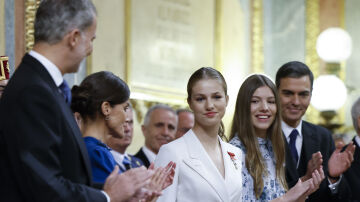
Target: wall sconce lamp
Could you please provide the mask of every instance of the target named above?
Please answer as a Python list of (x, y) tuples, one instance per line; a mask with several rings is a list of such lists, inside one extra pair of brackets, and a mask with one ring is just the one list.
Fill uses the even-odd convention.
[(331, 120), (337, 115), (336, 111), (344, 105), (347, 97), (347, 90), (342, 80), (338, 77), (340, 69), (340, 63), (348, 59), (352, 51), (352, 41), (350, 35), (344, 30), (340, 28), (328, 28), (321, 33), (317, 40), (316, 49), (320, 58), (326, 62), (326, 75), (321, 75), (315, 79), (311, 104), (318, 110), (320, 111), (320, 115), (324, 118), (325, 122), (324, 126), (334, 132), (334, 130), (342, 126), (340, 123), (331, 123)]

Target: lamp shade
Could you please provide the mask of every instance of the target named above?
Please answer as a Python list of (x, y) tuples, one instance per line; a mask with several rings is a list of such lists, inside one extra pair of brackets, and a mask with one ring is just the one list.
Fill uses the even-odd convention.
[(325, 30), (318, 36), (316, 45), (316, 49), (319, 56), (322, 59), (326, 62), (331, 63), (338, 63), (347, 59), (348, 59), (351, 54), (352, 50), (352, 40), (349, 34), (344, 30), (340, 28), (329, 28)]
[(342, 107), (344, 104), (346, 100), (347, 96), (347, 90), (342, 80), (340, 80), (337, 76), (333, 75), (320, 75), (314, 82), (313, 91), (312, 96), (311, 103), (317, 110), (322, 111), (335, 111)]

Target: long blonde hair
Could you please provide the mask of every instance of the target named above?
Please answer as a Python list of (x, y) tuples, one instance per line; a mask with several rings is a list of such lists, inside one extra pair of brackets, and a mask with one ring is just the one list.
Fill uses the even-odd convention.
[(277, 110), (274, 121), (268, 129), (267, 132), (267, 137), (272, 142), (274, 155), (276, 162), (276, 179), (282, 184), (285, 189), (287, 189), (287, 185), (285, 177), (285, 170), (284, 166), (285, 158), (285, 147), (284, 140), (281, 128), (280, 106), (279, 99), (274, 83), (270, 79), (263, 75), (255, 74), (248, 77), (243, 83), (238, 93), (234, 115), (231, 129), (230, 138), (231, 139), (237, 135), (245, 147), (246, 151), (245, 163), (248, 170), (254, 181), (254, 190), (256, 198), (258, 199), (263, 191), (264, 186), (263, 175), (267, 175), (265, 163), (259, 148), (257, 137), (253, 128), (248, 126), (253, 126), (252, 119), (248, 116), (250, 115), (251, 99), (257, 88), (264, 86), (268, 86), (274, 94)]

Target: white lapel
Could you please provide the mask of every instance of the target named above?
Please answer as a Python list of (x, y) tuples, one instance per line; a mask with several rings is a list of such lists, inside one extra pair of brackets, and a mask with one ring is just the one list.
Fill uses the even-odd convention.
[[(224, 161), (225, 171), (225, 181), (227, 188), (227, 190), (232, 201), (241, 201), (241, 197), (242, 181), (242, 175), (241, 171), (242, 167), (242, 155), (241, 151), (237, 148), (224, 142), (220, 140), (222, 151)], [(229, 152), (235, 155), (236, 156), (231, 157), (229, 153)]]
[(218, 194), (222, 201), (226, 202), (230, 201), (228, 192), (226, 188), (225, 181), (208, 155), (203, 147), (201, 143), (191, 129), (188, 134), (184, 135), (184, 137), (187, 147), (189, 155), (189, 158), (184, 158), (183, 161), (187, 165), (200, 175), (214, 190)]

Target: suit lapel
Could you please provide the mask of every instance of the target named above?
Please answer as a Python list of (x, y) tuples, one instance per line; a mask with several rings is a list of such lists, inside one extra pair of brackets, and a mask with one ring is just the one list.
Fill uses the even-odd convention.
[(74, 137), (80, 149), (80, 151), (83, 157), (84, 163), (90, 180), (91, 178), (92, 180), (92, 174), (90, 162), (87, 150), (79, 128), (68, 105), (67, 105), (63, 96), (59, 92), (57, 86), (56, 88), (56, 92), (58, 101), (65, 116), (66, 121), (70, 127)]
[(306, 168), (307, 166), (307, 162), (312, 158), (312, 154), (316, 152), (320, 146), (318, 145), (319, 143), (316, 138), (316, 135), (313, 135), (313, 130), (309, 127), (305, 121), (303, 121), (302, 126), (303, 143), (302, 144), (301, 158), (304, 158), (303, 161), (304, 159), (303, 163), (300, 159), (299, 166), (300, 168), (300, 164), (304, 164), (306, 161), (306, 165), (303, 165), (301, 166)]
[[(64, 115), (64, 118), (70, 127), (73, 135), (80, 149), (80, 153), (82, 154), (86, 170), (89, 178), (88, 179), (92, 179), (92, 175), (91, 170), (90, 163), (86, 147), (81, 135), (81, 133), (77, 125), (68, 105), (66, 103), (63, 97), (60, 93), (58, 88), (53, 80), (50, 75), (42, 64), (34, 58), (28, 54), (27, 53), (24, 57), (25, 62), (33, 63), (29, 66), (33, 68), (34, 68), (35, 71), (39, 73), (39, 74), (43, 79), (49, 86), (51, 88)], [(91, 180), (90, 181), (91, 184)]]
[[(233, 187), (242, 187), (242, 175), (241, 177), (242, 156), (238, 156), (239, 153), (234, 150), (234, 148), (232, 148), (224, 142), (220, 140), (223, 158), (224, 159), (225, 175), (225, 181), (227, 185), (231, 185)], [(231, 152), (236, 155), (235, 156), (231, 158), (229, 153), (227, 152)], [(238, 191), (237, 189), (228, 189), (229, 193), (229, 190)], [(232, 195), (232, 192), (228, 194)], [(233, 158), (234, 160), (231, 159)]]
[(189, 158), (186, 158), (183, 160), (185, 164), (194, 170), (198, 174), (210, 185), (223, 201), (230, 201), (228, 191), (227, 193), (225, 182), (221, 175), (212, 161), (206, 152), (201, 143), (193, 132), (192, 130), (188, 135), (184, 136), (189, 154)]
[(138, 158), (139, 158), (143, 161), (144, 165), (144, 166), (148, 168), (150, 165), (150, 163), (148, 159), (142, 149), (141, 147), (139, 151), (137, 154), (138, 154)]
[(360, 171), (360, 145), (358, 145), (355, 139), (355, 136), (353, 139), (353, 143), (355, 146), (354, 160), (352, 164), (353, 164), (352, 167), (357, 168), (358, 171)]

